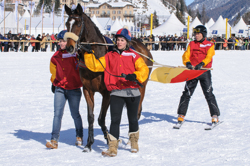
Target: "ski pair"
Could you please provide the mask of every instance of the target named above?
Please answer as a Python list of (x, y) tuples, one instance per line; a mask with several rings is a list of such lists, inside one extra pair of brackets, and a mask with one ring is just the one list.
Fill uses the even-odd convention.
[[(224, 121), (220, 121), (216, 123), (212, 123), (209, 127), (204, 128), (204, 130), (211, 130), (215, 128), (217, 126), (223, 122)], [(174, 128), (172, 129), (180, 129), (182, 125), (185, 121), (178, 121), (178, 123), (172, 127)]]

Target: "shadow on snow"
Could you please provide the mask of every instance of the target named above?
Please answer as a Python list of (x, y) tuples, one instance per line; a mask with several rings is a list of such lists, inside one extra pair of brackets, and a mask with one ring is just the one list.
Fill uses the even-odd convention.
[[(15, 130), (15, 133), (10, 133), (12, 134), (18, 138), (24, 140), (34, 140), (38, 142), (39, 142), (45, 146), (46, 142), (46, 140), (50, 140), (51, 136), (51, 133), (45, 133), (30, 131), (19, 129), (20, 130)], [(176, 124), (177, 121), (175, 116), (164, 114), (153, 113), (147, 112), (142, 112), (142, 120), (139, 120), (139, 125), (142, 125), (157, 122), (165, 121), (174, 124)], [(60, 132), (59, 147), (61, 142), (69, 145), (71, 146), (75, 146), (75, 129), (67, 129), (69, 130), (64, 130), (60, 131)], [(102, 140), (95, 139), (95, 141), (91, 148), (95, 151), (100, 152), (103, 150), (100, 148), (107, 148), (106, 140), (103, 137), (103, 140)], [(103, 136), (101, 129), (95, 127), (94, 132), (94, 137), (95, 137), (99, 135)], [(88, 129), (84, 129), (84, 145), (87, 141)], [(185, 119), (186, 122), (202, 123), (206, 124), (206, 122), (197, 121), (193, 121)], [(128, 124), (122, 124), (119, 126), (128, 126)], [(119, 137), (124, 138), (128, 139), (128, 137), (121, 136)], [(83, 145), (77, 148), (83, 149)]]

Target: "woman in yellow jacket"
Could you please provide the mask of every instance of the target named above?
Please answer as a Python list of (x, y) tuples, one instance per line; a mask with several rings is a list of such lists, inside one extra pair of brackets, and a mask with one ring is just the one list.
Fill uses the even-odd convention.
[[(126, 103), (129, 126), (129, 139), (131, 143), (131, 152), (134, 153), (138, 152), (139, 127), (138, 123), (137, 114), (140, 100), (141, 96), (139, 89), (138, 81), (141, 83), (147, 80), (149, 72), (149, 70), (143, 59), (135, 52), (129, 47), (129, 42), (131, 39), (131, 34), (127, 29), (123, 28), (117, 31), (116, 38), (116, 44), (114, 50), (107, 53), (105, 56), (101, 57), (97, 60), (92, 52), (90, 45), (87, 46), (89, 51), (84, 53), (84, 60), (86, 65), (91, 71), (96, 72), (104, 72), (104, 82), (107, 88), (107, 90), (111, 92), (110, 104), (111, 120), (110, 130), (108, 134), (108, 141), (109, 149), (102, 152), (102, 156), (116, 156), (119, 142), (120, 129), (120, 125), (123, 107)], [(125, 74), (125, 78), (121, 76)]]

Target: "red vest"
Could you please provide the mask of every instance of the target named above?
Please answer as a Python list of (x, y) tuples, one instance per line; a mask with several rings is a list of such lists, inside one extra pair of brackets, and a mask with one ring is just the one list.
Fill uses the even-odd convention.
[[(202, 43), (201, 43), (197, 41), (192, 41), (189, 43), (190, 49), (190, 61), (193, 66), (195, 66), (201, 62), (206, 58), (208, 50), (212, 47), (215, 47), (214, 46), (214, 44), (210, 42), (205, 39)], [(212, 67), (212, 59), (211, 62), (210, 62), (205, 66), (203, 67), (210, 68)], [(213, 49), (215, 48), (211, 48)]]
[(78, 61), (76, 55), (73, 55), (68, 53), (64, 50), (60, 50), (56, 52), (55, 53), (51, 59), (50, 70), (52, 75), (51, 80), (54, 86), (60, 87), (64, 89), (70, 90), (75, 89), (82, 87), (82, 83), (80, 79), (79, 72)]
[(127, 74), (133, 74), (133, 73), (135, 70), (135, 63), (138, 58), (140, 58), (140, 56), (131, 49), (125, 51), (123, 51), (121, 55), (118, 52), (114, 51), (108, 52), (105, 56), (106, 65), (106, 69), (104, 72), (104, 81), (108, 91), (111, 91), (115, 89), (122, 90), (120, 89), (133, 88), (137, 88), (140, 86), (134, 82), (125, 80), (125, 78), (117, 77), (115, 77), (107, 73), (107, 71), (112, 74), (115, 75), (121, 75), (122, 73)]

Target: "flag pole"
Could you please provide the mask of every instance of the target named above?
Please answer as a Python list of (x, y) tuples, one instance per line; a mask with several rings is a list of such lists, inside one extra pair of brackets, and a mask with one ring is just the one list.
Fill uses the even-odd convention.
[(17, 33), (18, 35), (19, 23), (19, 16), (18, 9), (19, 3), (18, 1), (17, 12)]
[(4, 35), (5, 33), (5, 7), (6, 1), (4, 1)]
[[(54, 33), (54, 25), (55, 23), (54, 23), (54, 18), (55, 18), (55, 6), (53, 10), (53, 33)], [(55, 3), (55, 2), (54, 2)], [(53, 6), (54, 6), (54, 5)]]
[(43, 34), (43, 8), (42, 11), (42, 33), (40, 34)]
[(30, 33), (29, 33), (31, 36), (31, 21), (32, 11), (33, 3), (32, 5), (32, 0), (31, 0), (31, 4), (30, 15), (30, 28), (29, 26), (30, 30)]

